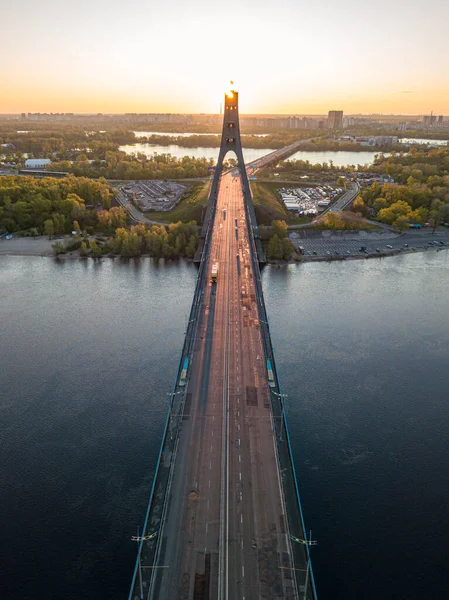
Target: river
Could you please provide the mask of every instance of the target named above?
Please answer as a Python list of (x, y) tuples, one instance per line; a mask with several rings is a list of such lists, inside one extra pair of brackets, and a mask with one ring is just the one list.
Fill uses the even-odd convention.
[[(345, 151), (299, 151), (289, 158), (294, 159), (308, 160), (312, 164), (332, 161), (335, 166), (341, 167), (349, 165), (368, 165), (372, 163), (377, 153), (372, 151), (359, 151), (355, 152)], [(137, 144), (123, 145), (119, 149), (129, 154), (138, 153), (142, 153), (149, 157), (155, 154), (170, 154), (178, 159), (187, 156), (198, 158), (204, 158), (218, 160), (219, 148), (203, 147), (188, 148), (172, 144), (167, 146), (138, 143)], [(273, 151), (273, 149), (253, 149), (243, 147), (243, 153), (245, 162), (250, 162), (264, 156)]]
[[(217, 135), (217, 136), (221, 134), (221, 132), (213, 133), (196, 133), (192, 132), (188, 133), (186, 132), (182, 133), (168, 132), (146, 131), (133, 131), (137, 139), (138, 138), (146, 137), (154, 135), (172, 137), (181, 137), (202, 136)], [(266, 137), (271, 134), (241, 134), (242, 136), (249, 135), (253, 135), (256, 137)]]
[[(1, 445), (3, 499), (2, 504), (3, 598), (97, 600), (126, 598), (137, 551), (130, 538), (142, 524), (162, 432), (168, 397), (177, 366), (196, 276), (196, 268), (187, 262), (58, 260), (38, 257), (0, 257), (0, 335), (2, 343), (0, 378), (2, 416)], [(449, 577), (446, 562), (448, 476), (447, 441), (449, 434), (448, 372), (449, 356), (449, 253), (445, 251), (372, 260), (265, 267), (262, 279), (283, 392), (288, 394), (287, 409), (306, 522), (318, 543), (312, 555), (320, 600), (448, 599)]]

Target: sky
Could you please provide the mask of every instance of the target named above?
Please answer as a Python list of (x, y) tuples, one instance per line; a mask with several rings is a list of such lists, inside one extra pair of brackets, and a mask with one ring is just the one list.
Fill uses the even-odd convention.
[(217, 113), (229, 80), (234, 80), (240, 93), (240, 113), (323, 114), (332, 109), (347, 113), (422, 114), (449, 114), (449, 37), (449, 0), (320, 0), (227, 0), (220, 2), (213, 0), (120, 0), (23, 0), (14, 3), (0, 0), (0, 113), (41, 112), (98, 112), (109, 113), (144, 112)]

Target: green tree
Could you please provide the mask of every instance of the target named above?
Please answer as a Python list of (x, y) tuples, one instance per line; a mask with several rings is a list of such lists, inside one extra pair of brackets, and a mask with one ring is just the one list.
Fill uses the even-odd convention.
[(287, 261), (291, 260), (292, 257), (295, 251), (295, 248), (292, 242), (287, 238), (283, 238), (281, 241), (282, 252), (282, 256), (283, 260)]
[(59, 242), (54, 242), (56, 243), (52, 244), (52, 249), (56, 257), (57, 256), (64, 253), (65, 253), (66, 249), (65, 249), (64, 245)]
[(54, 224), (52, 219), (47, 219), (44, 223), (44, 229), (45, 233), (48, 237), (48, 239), (52, 239), (52, 238), (54, 234)]
[(280, 239), (287, 237), (288, 233), (288, 226), (286, 222), (282, 220), (276, 220), (271, 222), (273, 236), (277, 236)]
[(283, 249), (281, 239), (276, 234), (271, 237), (268, 246), (268, 258), (279, 260), (283, 259)]
[(408, 229), (409, 227), (409, 218), (405, 215), (401, 215), (397, 217), (398, 218), (394, 221), (393, 225), (397, 230), (402, 232)]

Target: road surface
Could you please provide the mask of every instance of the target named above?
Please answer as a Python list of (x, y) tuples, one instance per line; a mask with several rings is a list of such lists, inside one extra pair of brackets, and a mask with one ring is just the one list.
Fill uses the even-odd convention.
[(203, 295), (190, 377), (186, 390), (185, 411), (162, 525), (158, 534), (158, 544), (151, 582), (145, 593), (147, 598), (249, 600), (262, 598), (274, 600), (299, 598), (296, 581), (292, 575), (291, 544), (279, 474), (266, 371), (256, 300), (253, 271), (240, 178), (231, 172), (221, 178), (207, 268), (209, 274), (213, 263), (218, 263), (218, 282), (213, 284), (207, 276)]

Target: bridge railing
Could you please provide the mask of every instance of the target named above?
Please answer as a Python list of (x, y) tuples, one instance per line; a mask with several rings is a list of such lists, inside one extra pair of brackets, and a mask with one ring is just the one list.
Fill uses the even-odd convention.
[[(266, 360), (271, 361), (275, 384), (274, 388), (270, 388), (272, 413), (275, 430), (278, 466), (283, 485), (284, 498), (287, 515), (289, 533), (296, 538), (306, 540), (306, 532), (303, 513), (300, 498), (298, 481), (294, 464), (292, 448), (280, 384), (277, 373), (275, 358), (269, 328), (261, 281), (259, 264), (257, 258), (257, 250), (251, 224), (251, 216), (248, 210), (246, 194), (250, 194), (249, 185), (247, 189), (243, 188), (245, 199), (245, 206), (250, 242), (251, 256), (255, 277), (255, 283), (260, 325)], [(292, 542), (292, 548), (294, 563), (294, 575), (301, 593), (301, 599), (316, 600), (317, 596), (310, 556), (309, 545)]]
[[(179, 382), (185, 359), (193, 354), (198, 324), (198, 317), (202, 300), (204, 281), (208, 271), (208, 254), (215, 213), (215, 202), (213, 202), (213, 209), (205, 237), (205, 241), (203, 249), (203, 259), (200, 264), (191, 308), (184, 341), (180, 357), (174, 385), (171, 394), (155, 471), (142, 530), (142, 537), (158, 531), (163, 524), (163, 515), (169, 489), (170, 476), (176, 459), (176, 452), (188, 385), (188, 380), (180, 393)], [(147, 593), (153, 574), (158, 569), (146, 569), (139, 572), (139, 567), (143, 561), (147, 564), (153, 565), (157, 555), (162, 536), (156, 535), (153, 539), (140, 541), (128, 599), (133, 600), (141, 598), (140, 587), (140, 576)], [(168, 460), (163, 460), (163, 456), (169, 456)], [(216, 185), (215, 194), (219, 191)]]

